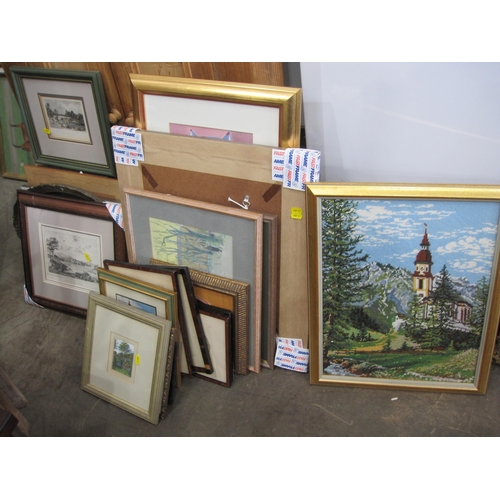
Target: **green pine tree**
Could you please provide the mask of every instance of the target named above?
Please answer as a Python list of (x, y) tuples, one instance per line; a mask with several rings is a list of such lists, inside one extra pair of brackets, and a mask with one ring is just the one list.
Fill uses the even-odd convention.
[(414, 292), (408, 305), (408, 309), (406, 312), (406, 318), (402, 326), (407, 337), (416, 342), (420, 343), (422, 339), (425, 327), (424, 311), (424, 307), (418, 294)]
[(482, 336), (489, 294), (489, 283), (486, 277), (483, 276), (478, 282), (475, 294), (474, 295), (474, 306), (469, 321), (470, 326), (473, 333)]
[(451, 277), (445, 265), (444, 264), (439, 277), (436, 281), (436, 288), (430, 294), (432, 314), (432, 326), (428, 327), (433, 330), (429, 334), (433, 339), (434, 348), (439, 345), (443, 346), (447, 346), (452, 339), (453, 327), (455, 311), (455, 302), (459, 299), (459, 295), (455, 289), (451, 280)]
[(323, 199), (322, 204), (322, 242), (323, 256), (322, 261), (323, 283), (323, 332), (324, 344), (323, 353), (326, 360), (330, 350), (344, 347), (349, 343), (348, 332), (352, 322), (351, 315), (353, 305), (361, 301), (363, 288), (361, 284), (367, 266), (366, 262), (369, 256), (359, 249), (358, 245), (362, 240), (362, 236), (355, 233), (357, 222), (356, 208), (358, 204), (352, 200), (334, 199)]

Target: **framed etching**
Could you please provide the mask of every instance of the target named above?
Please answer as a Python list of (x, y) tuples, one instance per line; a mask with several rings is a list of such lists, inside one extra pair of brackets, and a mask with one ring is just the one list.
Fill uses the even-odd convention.
[(173, 345), (175, 341), (171, 321), (147, 313), (91, 291), (89, 299), (84, 345), (84, 353), (81, 385), (82, 389), (118, 407), (154, 424), (158, 424), (168, 397), (173, 366)]
[(147, 264), (153, 259), (245, 282), (250, 284), (249, 367), (251, 371), (260, 372), (260, 355), (262, 292), (263, 215), (244, 210), (157, 193), (129, 188), (125, 188), (123, 204), (130, 251), (130, 261)]
[(39, 164), (111, 177), (117, 177), (112, 149), (110, 126), (107, 115), (104, 90), (100, 73), (96, 71), (77, 71), (11, 66), (11, 73), (35, 162)]
[(124, 231), (114, 222), (104, 203), (69, 199), (47, 194), (41, 194), (28, 191), (18, 190), (17, 194), (26, 289), (32, 300), (42, 306), (81, 316), (86, 316), (89, 291), (99, 291), (97, 270), (105, 259), (126, 260), (127, 256)]
[(199, 137), (285, 148), (300, 147), (301, 100), (301, 89), (296, 88), (260, 85), (187, 78), (130, 74), (133, 90), (135, 126), (146, 130)]
[(500, 312), (500, 277), (498, 271), (499, 248), (498, 227), (500, 211), (500, 187), (494, 186), (317, 183), (308, 185), (306, 190), (308, 217), (310, 278), (310, 378), (312, 384), (359, 386), (471, 393), (482, 393), (486, 391)]

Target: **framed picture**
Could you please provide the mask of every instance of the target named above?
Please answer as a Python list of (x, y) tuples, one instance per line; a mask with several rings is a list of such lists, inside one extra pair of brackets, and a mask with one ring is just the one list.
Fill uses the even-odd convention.
[(218, 308), (199, 302), (198, 306), (203, 327), (208, 343), (213, 364), (213, 372), (209, 374), (194, 373), (195, 376), (209, 381), (225, 387), (231, 387), (233, 376), (232, 343), (232, 332), (231, 327), (232, 323), (230, 311)]
[(29, 149), (29, 143), (25, 127), (22, 121), (21, 112), (14, 93), (11, 88), (3, 70), (0, 67), (0, 171), (3, 177), (19, 180), (26, 180), (26, 175), (24, 171), (24, 165), (33, 165), (34, 162)]
[(173, 291), (147, 284), (147, 283), (116, 273), (101, 267), (98, 267), (97, 272), (99, 283), (99, 289), (101, 294), (148, 313), (170, 320), (172, 323), (172, 328), (177, 329), (177, 294)]
[(158, 423), (168, 395), (172, 373), (174, 336), (169, 320), (145, 312), (91, 291), (89, 295), (88, 313), (86, 323), (81, 388), (86, 391), (114, 405), (154, 424)]
[(125, 222), (130, 250), (129, 260), (135, 263), (146, 264), (154, 259), (240, 281), (250, 283), (249, 370), (260, 372), (260, 342), (261, 338), (263, 215), (245, 210), (228, 207), (147, 191), (125, 188), (123, 204)]
[(99, 292), (97, 269), (102, 266), (104, 259), (127, 260), (125, 232), (113, 220), (104, 203), (63, 198), (58, 196), (18, 190), (17, 195), (26, 288), (31, 299), (42, 306), (85, 317), (87, 310), (89, 291)]
[(232, 328), (234, 340), (234, 371), (238, 374), (246, 375), (249, 371), (248, 367), (249, 363), (249, 305), (250, 284), (217, 276), (195, 270), (191, 270), (191, 274), (195, 295), (199, 302), (203, 302), (209, 305), (231, 311), (233, 324)]
[(297, 88), (259, 85), (186, 78), (130, 74), (133, 90), (135, 126), (146, 130), (267, 146), (287, 148), (300, 147), (301, 99), (301, 89)]
[(12, 66), (11, 73), (35, 162), (39, 164), (111, 177), (116, 177), (116, 172), (112, 148), (110, 126), (108, 119), (103, 85), (100, 73), (96, 71), (78, 71)]
[(150, 259), (153, 268), (159, 270), (175, 270), (179, 275), (179, 284), (180, 296), (185, 306), (183, 312), (185, 317), (186, 329), (186, 336), (181, 346), (181, 373), (190, 375), (194, 372), (211, 373), (213, 368), (206, 339), (201, 322), (195, 296), (189, 268), (185, 266), (177, 266), (158, 260)]
[(492, 186), (318, 183), (308, 185), (306, 190), (308, 217), (310, 277), (310, 379), (312, 384), (363, 386), (389, 388), (482, 393), (486, 391), (500, 310), (500, 279), (498, 271), (499, 246), (498, 227), (500, 208), (500, 187)]

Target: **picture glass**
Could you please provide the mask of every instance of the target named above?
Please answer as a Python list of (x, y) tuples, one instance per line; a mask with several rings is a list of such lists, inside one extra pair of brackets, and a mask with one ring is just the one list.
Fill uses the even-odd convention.
[(135, 372), (135, 357), (138, 351), (138, 343), (128, 338), (121, 336), (114, 332), (110, 332), (110, 350), (108, 372), (128, 382), (133, 383)]
[(208, 230), (196, 228), (155, 218), (149, 218), (153, 258), (162, 261), (177, 265), (183, 265), (201, 271), (229, 278), (233, 278), (233, 247), (232, 236)]
[(102, 260), (101, 239), (100, 235), (81, 232), (39, 223), (41, 253), (43, 257), (43, 280), (47, 283), (53, 283), (73, 289), (91, 290), (98, 291), (98, 282), (97, 269), (99, 264)]
[(88, 144), (92, 144), (90, 133), (87, 122), (83, 99), (75, 97), (38, 94), (41, 108), (49, 138), (54, 139), (78, 142)]
[(327, 379), (371, 377), (379, 380), (436, 382), (456, 385), (474, 382), (478, 366), (479, 355), (491, 299), (490, 286), (497, 252), (497, 236), (500, 204), (496, 202), (376, 199), (320, 198), (320, 255), (322, 298), (319, 323), (323, 325), (322, 362), (322, 378)]

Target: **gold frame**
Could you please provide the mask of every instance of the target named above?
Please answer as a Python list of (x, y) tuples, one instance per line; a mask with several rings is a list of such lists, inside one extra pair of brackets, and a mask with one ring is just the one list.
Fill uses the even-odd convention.
[(212, 101), (216, 101), (278, 108), (280, 112), (280, 126), (278, 143), (272, 147), (291, 148), (300, 147), (301, 108), (302, 90), (297, 88), (228, 82), (187, 78), (134, 74), (130, 74), (133, 93), (133, 110), (136, 127), (145, 129), (144, 95), (161, 95)]
[(366, 387), (390, 389), (405, 389), (482, 394), (486, 392), (497, 330), (500, 316), (500, 301), (494, 299), (500, 295), (499, 250), (500, 244), (498, 222), (496, 231), (496, 242), (490, 276), (488, 300), (479, 347), (473, 382), (466, 383), (387, 379), (371, 377), (356, 377), (328, 375), (323, 372), (323, 331), (322, 250), (320, 206), (322, 199), (382, 200), (431, 201), (437, 202), (456, 201), (485, 202), (490, 201), (500, 203), (500, 187), (489, 185), (374, 184), (366, 183), (331, 183), (321, 182), (307, 185), (306, 190), (307, 217), (308, 229), (310, 340), (310, 383), (320, 385)]

